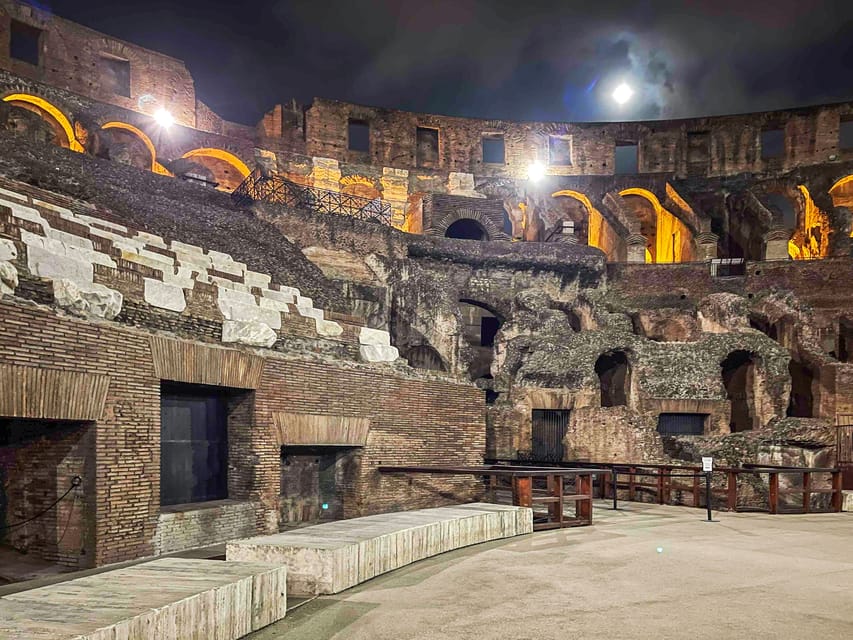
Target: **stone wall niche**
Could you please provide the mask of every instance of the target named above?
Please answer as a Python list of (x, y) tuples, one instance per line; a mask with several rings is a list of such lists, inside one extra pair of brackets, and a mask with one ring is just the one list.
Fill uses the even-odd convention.
[(733, 433), (751, 430), (755, 428), (757, 424), (755, 405), (756, 376), (754, 355), (747, 351), (737, 350), (729, 354), (721, 363), (722, 380), (725, 388), (727, 397), (731, 404), (730, 431)]
[(607, 407), (622, 406), (627, 405), (630, 397), (631, 381), (631, 366), (625, 351), (612, 351), (601, 355), (595, 363), (595, 370), (599, 378), (601, 399), (601, 407)]

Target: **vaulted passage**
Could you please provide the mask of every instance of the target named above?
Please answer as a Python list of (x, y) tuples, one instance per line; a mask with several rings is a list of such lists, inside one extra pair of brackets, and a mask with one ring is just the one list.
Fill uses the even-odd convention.
[(622, 406), (627, 404), (630, 392), (630, 385), (631, 369), (626, 353), (622, 351), (615, 351), (602, 354), (595, 363), (595, 370), (599, 378), (602, 407)]
[(727, 397), (731, 404), (730, 430), (734, 433), (753, 429), (755, 421), (755, 367), (753, 355), (747, 351), (739, 350), (731, 353), (721, 362), (722, 380), (726, 390)]
[(486, 230), (480, 223), (475, 220), (467, 218), (463, 218), (452, 223), (447, 229), (445, 233), (445, 237), (459, 239), (463, 239), (483, 241), (489, 239)]
[(791, 376), (791, 392), (787, 415), (793, 417), (814, 417), (814, 398), (812, 388), (815, 376), (813, 370), (806, 364), (793, 358), (789, 363), (789, 372)]

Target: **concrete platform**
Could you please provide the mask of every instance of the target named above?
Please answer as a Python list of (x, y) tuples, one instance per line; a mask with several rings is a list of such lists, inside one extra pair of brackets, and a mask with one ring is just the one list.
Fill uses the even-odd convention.
[(261, 562), (287, 566), (287, 593), (295, 595), (334, 594), (410, 563), (455, 549), (498, 539), (531, 533), (533, 528), (532, 511), (528, 508), (480, 503), (377, 515), (311, 526), (283, 533), (229, 542), (226, 547), (227, 560)]
[(0, 599), (0, 639), (9, 640), (235, 640), (283, 618), (286, 612), (286, 571), (283, 567), (254, 563), (231, 563), (211, 560), (161, 559), (6, 596)]
[(596, 502), (594, 527), (545, 531), (453, 551), (403, 568), (334, 596), (322, 596), (289, 613), (287, 618), (252, 635), (251, 640), (560, 640), (575, 638), (590, 640), (787, 640), (791, 639), (834, 640), (853, 636), (853, 514), (774, 515), (751, 513), (714, 513), (715, 522), (706, 523), (704, 510), (627, 502), (615, 512), (604, 502)]

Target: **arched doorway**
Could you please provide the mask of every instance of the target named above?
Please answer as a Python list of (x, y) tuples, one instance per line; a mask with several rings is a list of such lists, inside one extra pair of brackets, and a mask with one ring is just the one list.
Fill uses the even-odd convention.
[(452, 223), (446, 230), (444, 235), (448, 238), (484, 241), (489, 240), (488, 234), (482, 224), (475, 220), (468, 218), (462, 218)]
[(474, 300), (462, 299), (459, 303), (460, 314), (462, 322), (461, 336), (468, 349), (470, 356), (468, 366), (469, 375), (472, 380), (483, 378), (491, 378), (491, 367), (494, 357), (495, 340), (504, 320), (487, 305)]
[(606, 407), (623, 406), (627, 405), (630, 396), (631, 376), (631, 368), (626, 352), (621, 350), (604, 353), (598, 358), (595, 364), (595, 371), (599, 379), (601, 406)]
[(727, 397), (731, 405), (730, 429), (732, 433), (752, 430), (755, 426), (755, 364), (753, 354), (743, 350), (737, 350), (729, 354), (721, 363), (721, 374)]
[(210, 181), (216, 184), (216, 188), (220, 190), (230, 192), (237, 188), (250, 173), (249, 167), (234, 154), (224, 150), (215, 148), (199, 148), (187, 152), (180, 157), (184, 159), (189, 159), (201, 166), (209, 172)]
[(3, 97), (3, 101), (14, 107), (36, 114), (51, 130), (53, 134), (52, 142), (59, 146), (79, 152), (84, 152), (84, 148), (77, 140), (74, 133), (74, 129), (69, 120), (57, 107), (46, 100), (35, 95), (20, 93), (13, 93)]
[(647, 239), (646, 263), (676, 263), (693, 261), (695, 253), (694, 240), (691, 230), (677, 217), (663, 207), (656, 195), (646, 189), (630, 188), (620, 192), (623, 201), (629, 206), (640, 223), (640, 233)]

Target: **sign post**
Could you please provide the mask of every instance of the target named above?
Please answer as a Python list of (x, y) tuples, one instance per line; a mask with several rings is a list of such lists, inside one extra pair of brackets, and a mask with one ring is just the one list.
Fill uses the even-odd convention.
[(706, 483), (706, 497), (707, 519), (708, 522), (712, 522), (712, 506), (711, 499), (712, 501), (711, 483), (713, 468), (713, 457), (703, 457), (702, 458), (703, 471), (705, 475)]

